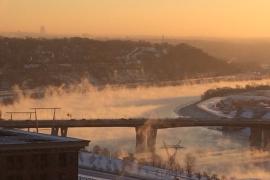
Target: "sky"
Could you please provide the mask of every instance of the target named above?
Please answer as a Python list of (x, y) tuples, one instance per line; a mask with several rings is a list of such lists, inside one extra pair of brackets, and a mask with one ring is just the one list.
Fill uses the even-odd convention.
[(94, 36), (162, 36), (181, 37), (185, 36), (208, 37), (270, 37), (270, 13), (269, 9), (270, 5), (270, 0), (0, 0), (0, 32), (12, 32), (16, 31), (29, 32), (39, 32), (41, 26), (45, 26), (47, 32), (54, 34), (80, 34), (87, 33)]

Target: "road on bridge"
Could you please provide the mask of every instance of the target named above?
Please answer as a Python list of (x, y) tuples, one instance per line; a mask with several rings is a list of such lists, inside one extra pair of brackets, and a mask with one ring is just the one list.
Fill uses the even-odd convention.
[(65, 127), (69, 128), (76, 127), (133, 127), (150, 126), (157, 129), (171, 128), (182, 127), (199, 127), (216, 126), (239, 127), (270, 127), (270, 121), (266, 120), (258, 119), (232, 119), (220, 118), (210, 119), (188, 118), (179, 118), (157, 119), (146, 119), (142, 118), (140, 119), (92, 119), (84, 120), (86, 119), (78, 120), (38, 120), (38, 125), (36, 122), (35, 120), (0, 120), (0, 127), (5, 128), (36, 128), (37, 124), (40, 129), (41, 128)]

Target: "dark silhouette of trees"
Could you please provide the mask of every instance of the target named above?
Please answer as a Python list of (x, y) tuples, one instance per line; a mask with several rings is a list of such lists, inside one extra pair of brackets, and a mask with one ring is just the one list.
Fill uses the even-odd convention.
[(236, 68), (222, 60), (215, 58), (196, 48), (186, 44), (171, 45), (169, 44), (154, 44), (143, 41), (123, 41), (117, 40), (101, 41), (84, 38), (41, 39), (27, 38), (0, 38), (0, 70), (1, 72), (0, 79), (8, 82), (9, 86), (16, 84), (29, 88), (39, 86), (68, 84), (79, 80), (83, 77), (90, 79), (93, 83), (100, 84), (126, 83), (151, 82), (178, 80), (191, 77), (198, 77), (222, 75), (238, 72)]
[(259, 85), (253, 84), (255, 85), (247, 85), (243, 87), (239, 86), (238, 86), (234, 88), (228, 87), (224, 87), (220, 88), (210, 89), (203, 93), (203, 95), (201, 97), (202, 101), (203, 100), (209, 99), (213, 97), (220, 97), (230, 95), (237, 94), (250, 91), (257, 90), (269, 90), (270, 88), (270, 86), (268, 85)]
[(191, 155), (192, 154), (187, 154), (185, 157), (184, 161), (185, 165), (185, 167), (187, 174), (191, 176), (194, 172), (195, 168), (196, 159), (195, 156)]

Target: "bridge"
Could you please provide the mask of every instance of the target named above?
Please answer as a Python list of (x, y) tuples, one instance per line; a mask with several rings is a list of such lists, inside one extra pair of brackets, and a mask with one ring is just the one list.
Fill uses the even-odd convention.
[(140, 118), (136, 119), (87, 119), (77, 120), (73, 119), (69, 120), (6, 120), (0, 120), (0, 127), (5, 128), (18, 128), (22, 129), (27, 128), (51, 128), (51, 135), (59, 135), (59, 129), (61, 136), (67, 136), (68, 128), (93, 127), (126, 127), (135, 128), (136, 134), (136, 152), (151, 152), (155, 151), (156, 138), (158, 129), (174, 128), (181, 127), (209, 127), (213, 126), (230, 127), (247, 127), (251, 128), (251, 135), (250, 137), (251, 145), (265, 147), (270, 144), (270, 120), (254, 119), (240, 119), (236, 118), (232, 119), (221, 118), (209, 119), (181, 118), (153, 119)]

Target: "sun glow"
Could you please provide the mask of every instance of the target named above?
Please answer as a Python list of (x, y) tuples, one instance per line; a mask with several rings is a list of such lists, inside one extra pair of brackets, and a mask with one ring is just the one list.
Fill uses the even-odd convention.
[(218, 0), (172, 0), (168, 1), (162, 0), (149, 0), (145, 1), (139, 0), (59, 0), (56, 1), (52, 0), (26, 0), (22, 1), (16, 0), (0, 0), (0, 31), (7, 31), (38, 32), (41, 25), (45, 26), (49, 33), (68, 34), (79, 34), (86, 33), (99, 36), (123, 36), (144, 35), (159, 36), (163, 35), (170, 36), (202, 36), (206, 37), (210, 36), (221, 37), (263, 37), (270, 36), (270, 27), (269, 22), (270, 12), (267, 8), (270, 4), (269, 0), (259, 0), (255, 1), (251, 0)]

